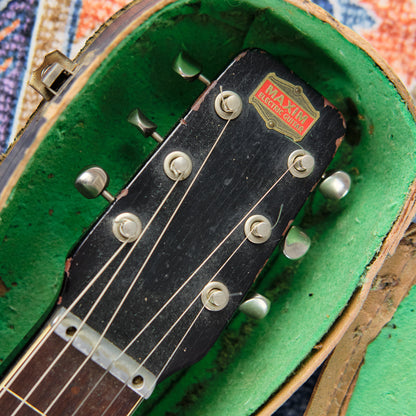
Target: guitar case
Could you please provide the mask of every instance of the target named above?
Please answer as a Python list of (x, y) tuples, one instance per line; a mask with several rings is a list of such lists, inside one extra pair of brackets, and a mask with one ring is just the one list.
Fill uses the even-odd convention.
[(416, 399), (413, 393), (415, 386), (415, 364), (414, 343), (416, 327), (415, 303), (416, 297), (416, 276), (414, 272), (416, 264), (416, 226), (412, 224), (397, 248), (395, 254), (387, 259), (377, 276), (360, 312), (324, 364), (318, 381), (316, 385), (304, 416), (340, 416), (398, 414), (413, 414), (416, 404)]
[(140, 135), (125, 119), (136, 106), (158, 125), (158, 132), (164, 137), (205, 88), (201, 83), (187, 83), (171, 70), (172, 63), (179, 52), (184, 50), (204, 65), (203, 74), (213, 80), (237, 54), (248, 48), (260, 48), (273, 55), (333, 103), (345, 116), (348, 134), (330, 167), (348, 172), (352, 178), (352, 189), (347, 197), (337, 202), (325, 200), (318, 192), (310, 198), (296, 221), (312, 237), (312, 247), (303, 259), (293, 262), (283, 257), (278, 248), (257, 280), (256, 289), (272, 300), (271, 312), (263, 321), (254, 321), (238, 313), (203, 361), (163, 381), (136, 414), (143, 415), (228, 415), (272, 414), (328, 357), (357, 316), (385, 259), (392, 255), (415, 213), (416, 140), (415, 109), (409, 95), (398, 78), (371, 46), (320, 8), (306, 0), (144, 0), (133, 2), (103, 26), (87, 44), (74, 61), (76, 67), (57, 94), (48, 101), (44, 100), (0, 165), (0, 370), (5, 371), (45, 320), (59, 297), (67, 254), (106, 207), (104, 199), (86, 200), (74, 189), (74, 179), (85, 166), (97, 164), (110, 173), (109, 191), (116, 194), (155, 148), (157, 143)]

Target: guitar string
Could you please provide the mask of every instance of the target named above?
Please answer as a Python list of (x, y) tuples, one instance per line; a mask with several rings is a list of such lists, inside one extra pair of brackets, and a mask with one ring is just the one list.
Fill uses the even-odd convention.
[[(96, 382), (85, 398), (82, 401), (71, 415), (71, 416), (75, 416), (98, 386), (99, 386), (104, 377), (110, 372), (113, 365), (120, 357), (127, 353), (128, 349), (134, 344), (144, 331), (145, 329), (144, 327), (116, 357), (105, 371)], [(158, 347), (166, 336), (171, 332), (176, 325), (178, 320), (169, 330), (165, 335), (154, 348), (145, 359), (136, 369), (133, 373), (137, 373)], [(248, 238), (247, 235), (242, 242), (238, 246), (221, 267), (214, 275), (206, 284), (209, 284), (220, 272), (225, 266), (228, 262), (236, 253)], [(201, 295), (203, 290), (194, 298), (193, 301), (182, 314), (178, 319), (180, 320), (189, 309)], [(272, 228), (273, 230), (277, 225), (281, 216), (283, 208), (283, 204), (281, 204), (277, 220), (275, 222)], [(114, 398), (112, 402), (107, 406), (110, 407), (127, 385), (128, 381), (127, 380), (122, 388)], [(249, 235), (253, 233), (256, 227), (252, 230), (250, 230)], [(153, 386), (148, 389), (151, 390)], [(163, 373), (164, 369), (160, 372)]]
[(198, 314), (193, 321), (179, 342), (167, 361), (159, 374), (158, 378), (154, 381), (151, 387), (152, 388), (155, 386), (160, 376), (165, 370), (178, 350), (192, 328), (205, 308), (204, 305), (200, 310)]
[[(292, 167), (288, 167), (290, 168), (283, 174), (281, 178), (279, 178), (276, 182), (269, 190), (258, 202), (249, 212), (246, 216), (249, 215), (249, 214), (261, 201), (277, 184), (289, 170)], [(280, 216), (281, 211), (280, 209), (279, 218)], [(274, 226), (277, 224), (278, 220), (277, 220), (276, 224)], [(234, 231), (233, 229), (232, 233)], [(242, 222), (241, 220), (240, 223)], [(282, 210), (282, 207), (281, 208)], [(244, 218), (243, 219), (244, 221)]]
[[(169, 226), (180, 207), (196, 180), (215, 148), (217, 144), (223, 135), (231, 120), (228, 120), (216, 139), (214, 143), (195, 176), (185, 192), (183, 196), (171, 217), (151, 251), (147, 257), (144, 264), (139, 271), (117, 309), (116, 314), (120, 310), (130, 292), (148, 261), (155, 250), (165, 232)], [(23, 399), (26, 401), (40, 384), (56, 363), (57, 359), (53, 362), (46, 371)], [(107, 326), (106, 329), (101, 336), (94, 350), (95, 351), (111, 324), (115, 318), (114, 314), (110, 322)], [(75, 374), (71, 378), (72, 381), (86, 363), (88, 360), (84, 360), (83, 364), (78, 368)], [(21, 408), (24, 403), (23, 401), (11, 416), (16, 416), (17, 411)], [(59, 397), (54, 398), (54, 403), (61, 396), (65, 389), (64, 387), (58, 394)], [(45, 412), (46, 413), (51, 408), (50, 404)], [(65, 384), (69, 384), (69, 382)]]
[[(154, 220), (176, 187), (180, 180), (180, 175), (174, 183), (154, 213), (138, 238), (129, 250), (129, 251), (113, 274), (103, 290), (100, 294), (74, 334), (71, 339), (63, 348), (57, 356), (27, 394), (24, 400), (11, 416), (14, 416), (25, 403), (28, 403), (27, 399), (44, 379), (49, 372), (72, 344), (76, 337), (111, 285), (124, 265), (127, 261), (143, 236)], [(54, 331), (68, 314), (75, 306), (78, 301), (85, 295), (87, 291), (98, 278), (109, 266), (116, 256), (114, 255), (110, 259), (89, 284), (58, 320), (51, 329), (42, 341), (27, 359), (24, 366), (34, 357), (35, 352), (37, 352), (46, 340), (51, 336)], [(118, 254), (126, 245), (129, 241), (125, 241), (117, 251), (115, 254)], [(11, 384), (11, 380), (8, 384)], [(15, 378), (19, 375), (17, 374)]]
[[(6, 385), (1, 387), (7, 388), (13, 383), (33, 357), (35, 356), (38, 351), (60, 324), (76, 305), (85, 295), (92, 286), (105, 271), (123, 249), (127, 245), (128, 241), (124, 241), (121, 245), (89, 283), (78, 296), (64, 313), (60, 316), (58, 318), (44, 338), (31, 353), (30, 355)], [(164, 198), (144, 229), (140, 236), (128, 253), (126, 259), (125, 257), (124, 262), (129, 258), (132, 252), (147, 230), (175, 188), (179, 180), (179, 178), (175, 182), (172, 187)], [(73, 336), (73, 340), (79, 332), (78, 329)], [(79, 329), (81, 329), (85, 322), (82, 322)], [(4, 390), (0, 395), (0, 399), (4, 393)]]
[(120, 245), (120, 246), (110, 258), (96, 275), (73, 302), (64, 314), (60, 316), (53, 324), (49, 330), (47, 334), (36, 347), (22, 364), (10, 380), (5, 384), (1, 386), (0, 398), (3, 396), (7, 388), (11, 386), (16, 379), (21, 373), (30, 361), (36, 354), (49, 337), (56, 329), (59, 325), (72, 309), (86, 293), (97, 280), (114, 260), (127, 244), (127, 241)]
[[(164, 336), (140, 364), (133, 373), (138, 373), (140, 369), (144, 366), (146, 362), (156, 350), (167, 336), (192, 306), (200, 297), (204, 289), (202, 289), (169, 330)], [(100, 383), (105, 376), (109, 372), (112, 365), (124, 354), (125, 354), (130, 347), (138, 338), (137, 334), (136, 336), (124, 349), (95, 384), (92, 389), (83, 400), (81, 403), (71, 416), (75, 416), (78, 411), (86, 402), (92, 393)], [(202, 312), (205, 306), (203, 306), (195, 319), (182, 338), (179, 343), (162, 368), (155, 380), (149, 388), (149, 391), (152, 391), (160, 377), (163, 373), (176, 353), (178, 349)], [(211, 278), (205, 285), (204, 287), (215, 279), (216, 277), (231, 259), (239, 250), (241, 247), (254, 232), (257, 226), (253, 228), (226, 260), (221, 267)], [(102, 416), (110, 409), (112, 405), (117, 399), (127, 386), (128, 382), (127, 380), (117, 394), (106, 408)], [(277, 225), (281, 216), (283, 208), (283, 204), (281, 204), (278, 217), (272, 228), (273, 230)]]
[[(230, 109), (227, 102), (223, 92), (223, 88), (224, 87), (220, 86), (220, 92), (222, 103), (222, 104), (225, 108), (225, 111), (228, 112), (232, 112), (232, 109)], [(300, 149), (305, 150), (302, 145), (290, 137), (285, 134), (282, 134), (283, 138), (298, 146)], [(269, 128), (267, 124), (265, 125)], [(278, 131), (280, 130), (275, 130)]]
[[(42, 416), (46, 416), (46, 415), (30, 403), (26, 402), (27, 406), (33, 410), (33, 411)], [(5, 391), (6, 391), (16, 398), (22, 401), (23, 399), (22, 397), (8, 388), (6, 388)]]
[[(162, 369), (161, 374), (165, 369), (170, 362), (173, 357), (192, 328), (205, 308), (206, 307), (202, 306), (197, 315), (192, 322), (185, 333), (179, 341), (175, 349)], [(110, 404), (104, 411), (101, 416), (104, 416), (106, 412), (110, 409), (111, 406), (117, 398), (122, 392), (126, 386), (126, 383), (120, 390), (116, 396), (115, 396)], [(158, 380), (154, 381), (150, 389), (153, 388), (157, 381)]]
[[(156, 384), (161, 375), (165, 370), (181, 345), (184, 340), (204, 309), (204, 305), (186, 332), (177, 345), (177, 346), (169, 358), (160, 372), (157, 378), (149, 389), (152, 390)], [(127, 383), (125, 383), (118, 393), (107, 407), (104, 412), (101, 416), (104, 416), (111, 407), (111, 406), (122, 392), (127, 385)], [(102, 378), (108, 373), (112, 365), (122, 354), (126, 352), (133, 342), (131, 342), (115, 360), (111, 363), (109, 368), (105, 372)], [(283, 203), (281, 205), (278, 217), (275, 223), (272, 228), (273, 230), (277, 225), (281, 216), (283, 208)], [(74, 416), (86, 401), (91, 393), (90, 392), (81, 404), (71, 416)], [(136, 409), (140, 405), (143, 400), (143, 397), (141, 397), (132, 408), (132, 410)], [(228, 261), (248, 238), (248, 235), (227, 260)], [(289, 140), (295, 144), (299, 146), (303, 150), (304, 150), (303, 146), (293, 140)], [(91, 392), (94, 391), (98, 384), (100, 383), (101, 379), (95, 384)], [(136, 370), (136, 373), (144, 365), (143, 361)], [(219, 272), (219, 271), (211, 278), (211, 282)], [(221, 95), (223, 93), (221, 85), (220, 87)], [(295, 163), (287, 169), (289, 170), (293, 167)], [(194, 300), (198, 299), (202, 292), (202, 290), (199, 295)], [(254, 230), (251, 230), (249, 234), (253, 234)], [(226, 104), (226, 103), (223, 97), (223, 103)], [(135, 341), (138, 337), (136, 335)], [(283, 176), (288, 172), (286, 171)]]
[[(289, 167), (289, 168), (276, 182), (269, 190), (269, 191), (265, 193), (265, 194), (252, 209), (245, 215), (247, 216), (264, 198), (280, 181), (286, 174), (289, 170), (292, 167)], [(273, 227), (274, 228), (279, 220), (281, 212), (282, 212), (282, 205), (279, 213), (279, 217)], [(214, 275), (214, 277), (210, 280), (214, 279), (216, 275)], [(49, 411), (49, 409), (45, 411), (45, 413)], [(145, 364), (143, 363), (140, 365), (142, 366)], [(163, 341), (164, 337), (161, 341)], [(154, 352), (153, 350), (151, 354)], [(235, 253), (231, 254), (234, 255), (234, 254)], [(177, 324), (173, 325), (176, 326), (176, 325)], [(96, 343), (99, 344), (99, 343), (100, 342)], [(161, 343), (157, 344), (160, 345), (160, 344)], [(243, 242), (245, 241), (244, 239)], [(239, 248), (241, 245), (238, 247)], [(219, 270), (217, 273), (218, 274)], [(195, 299), (196, 300), (198, 297)], [(194, 303), (193, 301), (192, 304)]]
[[(64, 317), (66, 316), (69, 311), (69, 309), (63, 317), (62, 315), (59, 321), (58, 321), (56, 325), (57, 326), (59, 325), (60, 321), (62, 321)], [(217, 140), (219, 139), (227, 126), (230, 120), (229, 119), (223, 130), (220, 134), (220, 135)], [(12, 380), (11, 379), (10, 384), (14, 381)], [(202, 165), (201, 167), (200, 171), (202, 169)], [(75, 337), (77, 335), (74, 335), (74, 339)], [(32, 357), (29, 357), (29, 361), (30, 359)], [(216, 144), (215, 142), (214, 146), (215, 148), (215, 144)], [(17, 373), (16, 378), (18, 375)], [(199, 170), (198, 174), (200, 172)], [(83, 321), (82, 325), (84, 323)], [(98, 344), (100, 342), (99, 340)], [(92, 281), (91, 283), (93, 283)], [(192, 187), (192, 184), (191, 185)], [(111, 326), (111, 323), (110, 324)]]
[(70, 378), (60, 391), (54, 398), (45, 411), (46, 414), (52, 408), (59, 398), (91, 358), (103, 339), (114, 321), (129, 295), (135, 286), (144, 269), (152, 256), (170, 225), (183, 202), (185, 200), (193, 185), (196, 181), (198, 177), (222, 136), (229, 124), (230, 120), (228, 120), (211, 148), (190, 184), (181, 199), (166, 225), (150, 251), (129, 287), (107, 324), (93, 348), (76, 371)]
[[(131, 407), (129, 412), (127, 416), (132, 416), (132, 412), (137, 408), (138, 408), (140, 404), (141, 404), (144, 399), (143, 397), (140, 397), (135, 404)], [(101, 416), (103, 416), (102, 414)]]
[[(180, 292), (191, 279), (215, 253), (228, 239), (247, 217), (264, 199), (271, 192), (290, 170), (294, 165), (294, 163), (288, 167), (288, 168), (245, 215), (240, 221), (218, 245), (210, 254), (186, 280), (163, 306), (153, 317), (119, 354), (113, 361), (109, 367), (95, 384), (92, 389), (83, 400), (76, 410), (71, 416), (74, 416), (83, 405), (102, 380), (109, 372), (113, 363), (117, 361), (131, 347), (150, 325)], [(249, 237), (247, 236), (211, 279), (208, 283), (213, 280), (246, 240)], [(281, 204), (278, 217), (272, 228), (273, 230), (277, 225), (281, 216), (283, 208), (283, 204)], [(136, 371), (137, 372), (144, 364), (144, 362), (142, 362)], [(193, 304), (200, 295), (202, 293), (199, 293), (192, 303)], [(122, 391), (127, 384), (126, 382), (122, 389)], [(116, 398), (121, 394), (121, 390)], [(252, 229), (249, 234), (253, 233)], [(145, 362), (147, 360), (146, 356)]]
[[(97, 381), (87, 395), (83, 400), (78, 407), (70, 416), (75, 416), (79, 409), (83, 406), (90, 396), (98, 386), (111, 369), (113, 364), (122, 356), (126, 353), (129, 348), (133, 345), (144, 331), (143, 328), (129, 343), (119, 354), (112, 362), (110, 365)], [(187, 312), (197, 300), (201, 294), (203, 290), (201, 291), (188, 306), (182, 313), (173, 325), (169, 329), (145, 358), (135, 370), (134, 373), (137, 373), (144, 365), (150, 357), (153, 354), (163, 341), (171, 332), (174, 328), (180, 321)], [(211, 278), (206, 284), (210, 283), (221, 271), (249, 237), (245, 237), (244, 239), (233, 252), (226, 260), (218, 271)], [(115, 400), (127, 384), (127, 381), (114, 400)]]

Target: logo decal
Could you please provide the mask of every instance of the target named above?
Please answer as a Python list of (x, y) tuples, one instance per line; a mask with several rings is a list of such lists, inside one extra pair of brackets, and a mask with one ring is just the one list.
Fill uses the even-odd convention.
[(319, 118), (320, 114), (312, 105), (304, 93), (301, 87), (290, 83), (278, 77), (273, 73), (269, 73), (250, 96), (249, 101), (256, 109), (266, 124), (267, 128), (275, 130), (290, 137), (297, 142), (301, 141)]

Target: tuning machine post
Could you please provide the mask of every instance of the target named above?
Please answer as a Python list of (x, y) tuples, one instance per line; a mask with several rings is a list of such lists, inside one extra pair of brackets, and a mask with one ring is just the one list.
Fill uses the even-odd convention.
[(308, 235), (302, 230), (296, 226), (292, 226), (288, 232), (285, 238), (283, 245), (283, 253), (288, 259), (295, 260), (299, 259), (305, 255), (308, 251), (311, 245), (311, 241)]
[(255, 319), (262, 319), (266, 317), (270, 310), (271, 304), (270, 300), (257, 293), (252, 296), (240, 304), (239, 310), (248, 316)]
[(351, 185), (351, 179), (349, 175), (345, 172), (340, 170), (332, 173), (332, 174), (323, 176), (323, 181), (319, 184), (319, 189), (323, 196), (329, 199), (334, 200), (339, 200), (345, 197), (348, 193), (350, 189)]
[(289, 171), (294, 177), (301, 178), (305, 178), (309, 176), (313, 172), (315, 164), (314, 157), (310, 153), (303, 149), (297, 149), (290, 154), (288, 160), (288, 167)]
[(147, 118), (144, 114), (140, 109), (136, 108), (136, 109), (132, 111), (128, 117), (128, 122), (134, 126), (142, 133), (144, 137), (152, 137), (157, 143), (162, 143), (164, 139), (160, 134), (156, 132), (157, 125)]
[(188, 81), (192, 81), (197, 79), (204, 83), (206, 86), (210, 86), (211, 82), (202, 73), (202, 66), (186, 53), (187, 52), (181, 51), (173, 63), (173, 70), (183, 78)]
[(101, 168), (97, 166), (92, 166), (87, 169), (78, 175), (75, 181), (75, 186), (82, 195), (88, 199), (93, 199), (101, 195), (109, 202), (112, 203), (115, 199), (106, 189), (107, 185), (108, 187), (109, 179), (108, 174)]

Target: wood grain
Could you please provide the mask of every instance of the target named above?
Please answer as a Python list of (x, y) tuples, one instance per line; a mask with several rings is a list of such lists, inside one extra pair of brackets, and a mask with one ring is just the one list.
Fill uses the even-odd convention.
[[(74, 348), (70, 347), (28, 399), (30, 403), (37, 411), (25, 404), (18, 412), (16, 416), (32, 416), (42, 414), (69, 379), (79, 367), (86, 357)], [(127, 416), (141, 397), (129, 388), (124, 388), (124, 384), (110, 374), (106, 374), (101, 382), (77, 413), (78, 416), (101, 416), (116, 395), (121, 391), (120, 394), (108, 410), (107, 414), (113, 416)], [(44, 374), (50, 364), (66, 344), (64, 340), (53, 333), (8, 389), (20, 397), (25, 397), (40, 375)], [(101, 377), (105, 370), (93, 362), (89, 361), (58, 400), (47, 416), (70, 416), (82, 401), (93, 388), (96, 382)], [(7, 391), (0, 400), (0, 406), (3, 415), (11, 415), (22, 401)]]

